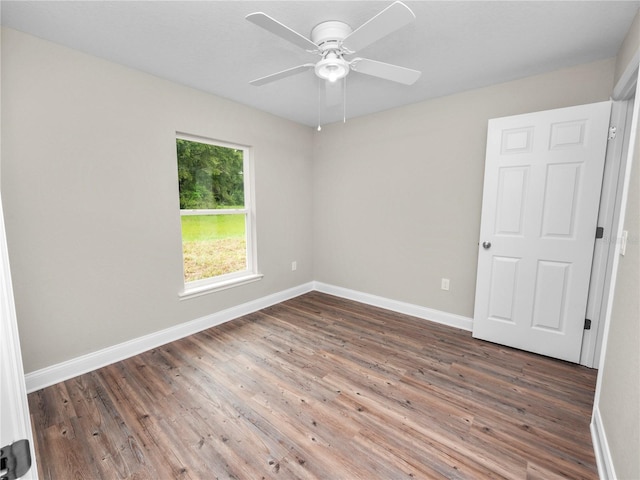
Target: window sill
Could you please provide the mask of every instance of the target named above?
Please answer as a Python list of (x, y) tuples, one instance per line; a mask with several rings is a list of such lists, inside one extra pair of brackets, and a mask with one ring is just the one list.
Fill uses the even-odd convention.
[(240, 277), (204, 285), (200, 285), (195, 287), (185, 287), (184, 291), (179, 294), (179, 299), (184, 300), (197, 297), (203, 295), (224, 290), (235, 287), (255, 282), (261, 280), (264, 276), (261, 274), (250, 274)]

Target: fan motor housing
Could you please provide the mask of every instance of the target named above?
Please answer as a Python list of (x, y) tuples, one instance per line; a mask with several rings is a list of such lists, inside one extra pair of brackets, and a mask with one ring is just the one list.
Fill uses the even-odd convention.
[(311, 39), (320, 49), (322, 51), (339, 48), (339, 43), (352, 32), (352, 28), (346, 23), (339, 21), (325, 21), (315, 26), (311, 32)]

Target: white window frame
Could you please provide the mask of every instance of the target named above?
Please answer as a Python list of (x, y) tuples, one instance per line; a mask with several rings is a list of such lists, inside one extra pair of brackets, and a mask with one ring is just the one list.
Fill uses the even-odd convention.
[[(244, 215), (245, 221), (246, 261), (246, 269), (244, 270), (216, 276), (189, 282), (184, 282), (184, 253), (181, 233), (181, 256), (183, 260), (182, 279), (184, 288), (179, 294), (180, 299), (186, 299), (254, 282), (259, 280), (264, 276), (258, 273), (257, 259), (255, 213), (253, 171), (253, 162), (252, 149), (247, 146), (239, 145), (185, 133), (177, 132), (176, 139), (184, 140), (239, 150), (243, 152), (244, 209), (180, 209), (180, 220), (182, 216), (195, 215)], [(178, 160), (176, 156), (176, 166)]]

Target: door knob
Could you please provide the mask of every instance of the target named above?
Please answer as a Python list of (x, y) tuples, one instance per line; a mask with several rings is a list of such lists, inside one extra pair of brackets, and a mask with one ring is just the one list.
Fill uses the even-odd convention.
[(485, 249), (489, 249), (491, 247), (491, 243), (486, 241), (482, 243), (482, 247)]

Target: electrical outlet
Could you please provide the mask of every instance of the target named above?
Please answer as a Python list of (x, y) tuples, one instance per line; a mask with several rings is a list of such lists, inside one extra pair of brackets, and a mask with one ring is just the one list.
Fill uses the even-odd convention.
[(292, 271), (296, 271), (297, 269), (297, 263), (296, 261), (292, 261), (291, 265), (291, 269)]
[(447, 291), (449, 290), (450, 284), (450, 280), (446, 278), (442, 278), (441, 281), (441, 289)]

